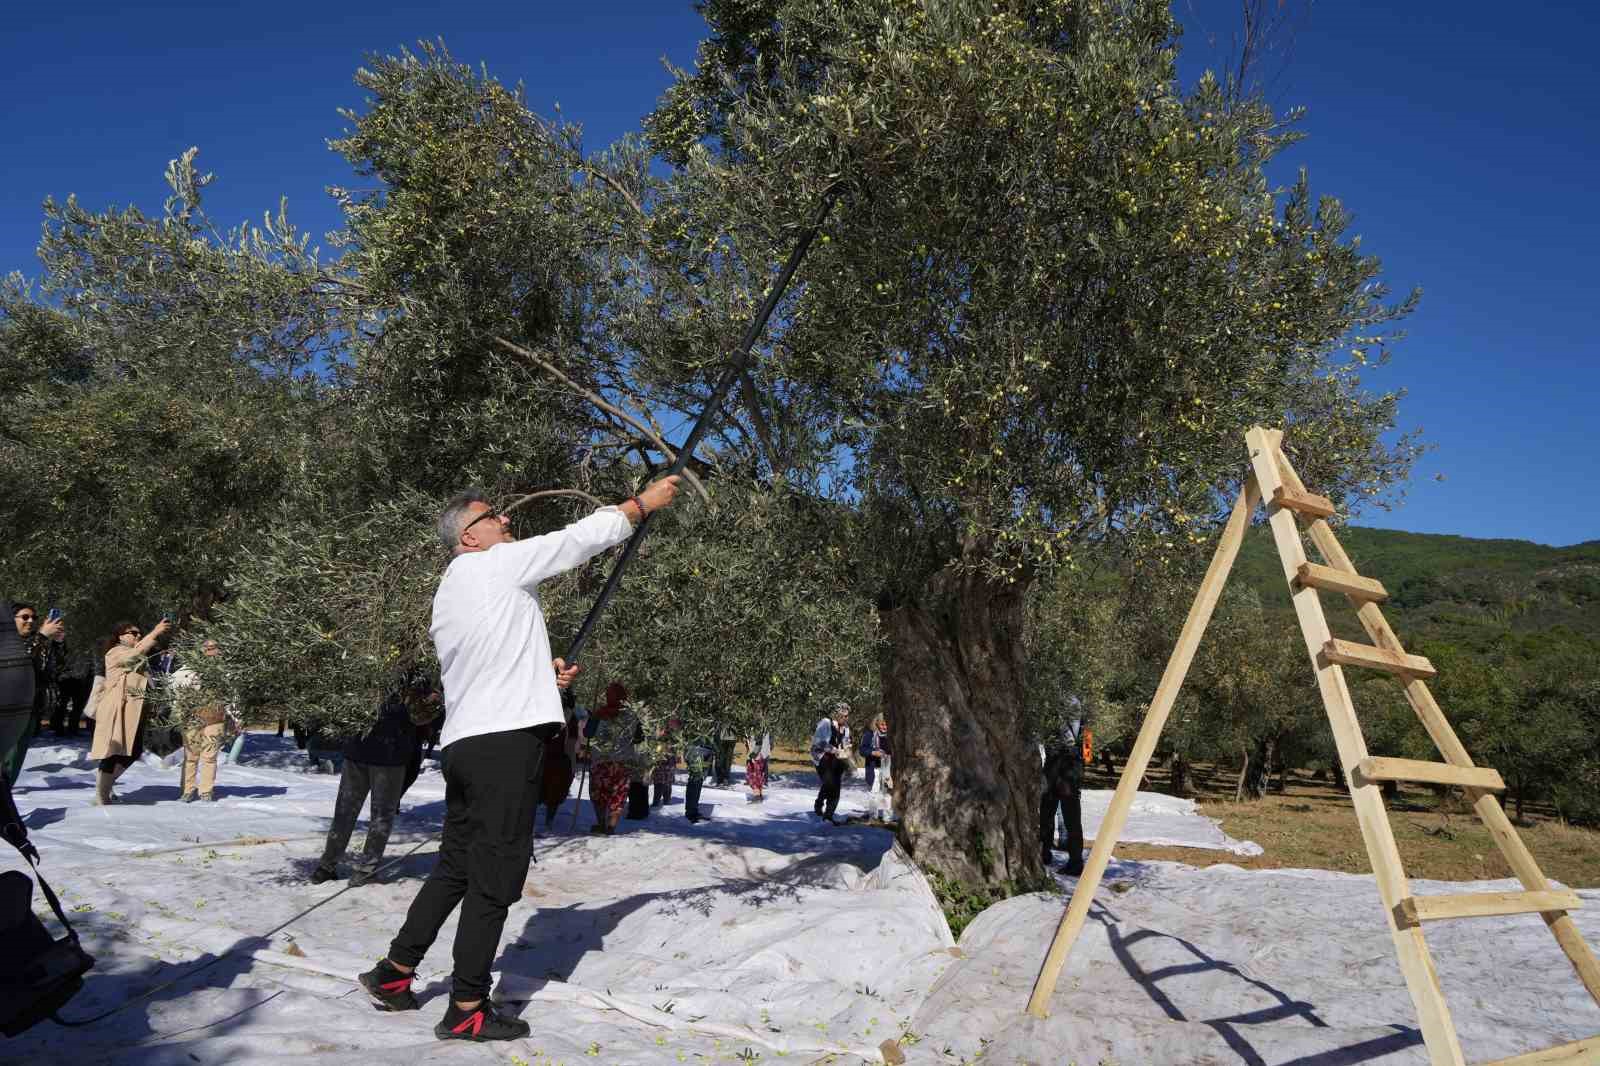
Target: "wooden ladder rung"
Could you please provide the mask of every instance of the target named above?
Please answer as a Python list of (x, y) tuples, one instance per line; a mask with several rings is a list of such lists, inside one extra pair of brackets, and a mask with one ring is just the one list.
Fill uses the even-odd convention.
[(1575, 892), (1567, 890), (1544, 890), (1413, 896), (1402, 900), (1396, 907), (1397, 916), (1405, 926), (1413, 926), (1425, 921), (1567, 911), (1581, 908), (1581, 901)]
[(1389, 597), (1386, 589), (1379, 581), (1307, 561), (1299, 565), (1294, 584), (1301, 588), (1312, 588), (1341, 593), (1364, 602), (1384, 602)]
[(1600, 1036), (1594, 1036), (1569, 1043), (1481, 1064), (1481, 1066), (1600, 1066)]
[(1367, 782), (1402, 781), (1468, 787), (1492, 791), (1504, 791), (1506, 787), (1501, 775), (1491, 767), (1462, 767), (1449, 764), (1399, 758), (1379, 757), (1366, 757), (1355, 766), (1355, 773)]
[(1300, 492), (1279, 484), (1273, 491), (1270, 503), (1278, 507), (1286, 508), (1309, 517), (1326, 518), (1333, 516), (1337, 513), (1332, 501), (1325, 497), (1307, 492)]
[(1323, 665), (1334, 664), (1364, 667), (1396, 675), (1408, 679), (1426, 679), (1435, 677), (1437, 673), (1429, 660), (1424, 657), (1379, 648), (1369, 645), (1334, 638), (1327, 641), (1319, 657)]

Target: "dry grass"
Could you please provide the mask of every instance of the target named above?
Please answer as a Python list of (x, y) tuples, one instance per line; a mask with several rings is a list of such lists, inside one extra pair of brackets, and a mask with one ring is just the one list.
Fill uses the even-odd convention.
[[(1359, 873), (1371, 871), (1349, 796), (1343, 789), (1291, 773), (1285, 792), (1250, 802), (1235, 803), (1220, 774), (1212, 791), (1203, 775), (1197, 797), (1202, 813), (1219, 820), (1229, 836), (1256, 841), (1265, 850), (1261, 856), (1242, 857), (1196, 849), (1121, 845), (1115, 853), (1130, 859), (1168, 859), (1202, 866), (1225, 862), (1251, 868), (1314, 868)], [(1395, 835), (1409, 877), (1456, 881), (1509, 878), (1511, 871), (1486, 829), (1457, 793), (1439, 797), (1426, 790), (1404, 791), (1388, 804)], [(1518, 831), (1547, 875), (1571, 887), (1600, 887), (1600, 832), (1566, 825), (1544, 811), (1532, 812)], [(1092, 787), (1113, 787), (1113, 781), (1091, 781)]]
[[(1195, 797), (1203, 814), (1218, 819), (1230, 837), (1255, 841), (1265, 849), (1263, 855), (1246, 857), (1210, 850), (1133, 844), (1118, 845), (1116, 854), (1123, 858), (1172, 860), (1200, 866), (1228, 863), (1254, 869), (1311, 868), (1366, 874), (1371, 869), (1347, 791), (1302, 774), (1291, 774), (1283, 794), (1271, 793), (1260, 801), (1232, 802), (1233, 774), (1204, 766), (1197, 768)], [(1426, 789), (1403, 790), (1398, 800), (1388, 802), (1394, 832), (1409, 876), (1420, 879), (1459, 881), (1510, 878), (1510, 869), (1485, 828), (1457, 792), (1440, 798)], [(1600, 832), (1563, 824), (1547, 810), (1531, 808), (1518, 831), (1548, 877), (1576, 888), (1600, 888)], [(804, 749), (775, 747), (770, 761), (771, 771), (810, 775), (813, 767)], [(1086, 783), (1090, 788), (1115, 788), (1115, 779), (1092, 770)], [(1156, 770), (1147, 784), (1164, 791), (1165, 775)]]

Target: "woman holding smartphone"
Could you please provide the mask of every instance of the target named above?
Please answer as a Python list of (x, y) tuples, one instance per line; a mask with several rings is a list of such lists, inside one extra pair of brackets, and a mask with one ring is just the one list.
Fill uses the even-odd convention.
[(116, 802), (111, 786), (143, 752), (143, 707), (147, 678), (144, 672), (146, 659), (157, 642), (170, 628), (170, 622), (164, 617), (145, 635), (134, 623), (120, 623), (112, 629), (113, 642), (105, 657), (106, 675), (95, 709), (96, 726), (90, 757), (100, 761), (94, 804), (103, 806)]

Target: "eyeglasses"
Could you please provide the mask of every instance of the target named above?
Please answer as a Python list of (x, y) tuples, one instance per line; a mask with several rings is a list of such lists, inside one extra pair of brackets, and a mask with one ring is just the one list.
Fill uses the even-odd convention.
[(492, 508), (480, 514), (462, 527), (460, 536), (464, 536), (469, 529), (476, 524), (487, 519), (498, 519), (504, 517), (498, 510)]
[(136, 637), (139, 637), (143, 635), (141, 630), (135, 629), (132, 629), (124, 631), (125, 635), (132, 635)]
[(16, 615), (16, 620), (24, 622), (30, 622), (36, 620), (36, 615), (29, 613), (25, 613)]

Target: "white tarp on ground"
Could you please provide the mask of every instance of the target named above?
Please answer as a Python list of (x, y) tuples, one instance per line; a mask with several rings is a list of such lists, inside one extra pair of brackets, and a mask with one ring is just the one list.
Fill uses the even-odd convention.
[[(222, 768), (216, 804), (177, 805), (176, 769), (139, 764), (120, 783), (125, 805), (92, 808), (92, 773), (80, 747), (45, 745), (33, 751), (17, 794), (54, 884), (62, 890), (99, 965), (66, 1013), (80, 1019), (189, 973), (197, 961), (222, 960), (85, 1030), (44, 1025), (0, 1047), (0, 1062), (89, 1064), (522, 1062), (532, 1065), (877, 1061), (881, 1042), (909, 1030), (920, 1037), (904, 1049), (910, 1063), (1000, 1062), (1010, 1064), (1423, 1062), (1370, 877), (1123, 863), (1114, 868), (1046, 1023), (1028, 1022), (1020, 1012), (1063, 900), (1028, 896), (994, 907), (970, 927), (956, 950), (924, 880), (891, 847), (888, 832), (863, 826), (825, 827), (812, 818), (809, 774), (775, 786), (766, 805), (746, 805), (742, 789), (705, 790), (713, 820), (690, 827), (680, 801), (610, 838), (589, 838), (587, 804), (572, 835), (570, 800), (552, 837), (540, 838), (526, 894), (507, 922), (497, 993), (534, 1026), (534, 1038), (515, 1046), (438, 1044), (431, 1035), (448, 987), (450, 923), (421, 969), (422, 1011), (397, 1016), (374, 1012), (350, 978), (383, 953), (428, 868), (444, 790), (436, 770), (426, 772), (408, 795), (389, 855), (424, 845), (383, 883), (341, 893), (345, 883), (306, 884), (338, 783), (280, 740), (253, 734), (242, 765)], [(1535, 917), (1501, 923), (1446, 923), (1429, 930), (1473, 1061), (1600, 1030), (1600, 1022)], [(1211, 823), (1163, 797), (1142, 795), (1131, 835), (1233, 846)], [(842, 812), (861, 810), (867, 798), (858, 780), (846, 789)]]
[[(1224, 1064), (1320, 1066), (1424, 1064), (1428, 1062), (1371, 876), (1317, 871), (1251, 871), (1228, 865), (1198, 869), (1178, 863), (1113, 863), (1059, 984), (1048, 1021), (1022, 1014), (1050, 935), (1062, 915), (1061, 901), (1036, 895), (1012, 899), (986, 911), (965, 930), (958, 947), (967, 957), (945, 972), (916, 1017), (912, 1027), (937, 1054), (913, 1062), (973, 1061), (981, 1050), (983, 1064)], [(1584, 990), (1541, 920), (1531, 916), (1430, 923), (1428, 938), (1468, 1062), (1487, 1061), (1600, 1033), (1600, 1011)], [(1417, 894), (1516, 889), (1514, 882), (1453, 883), (1414, 881)], [(1591, 946), (1600, 938), (1600, 916), (1592, 909), (1576, 913)], [(1600, 891), (1581, 891), (1587, 905), (1600, 905)]]
[[(1120, 839), (1126, 842), (1220, 850), (1243, 856), (1260, 855), (1263, 849), (1254, 842), (1235, 840), (1224, 833), (1217, 821), (1198, 814), (1196, 801), (1156, 793), (1138, 792), (1130, 811), (1128, 821)], [(1085, 790), (1082, 794), (1082, 810), (1086, 840), (1094, 840), (1114, 793), (1109, 790)]]

